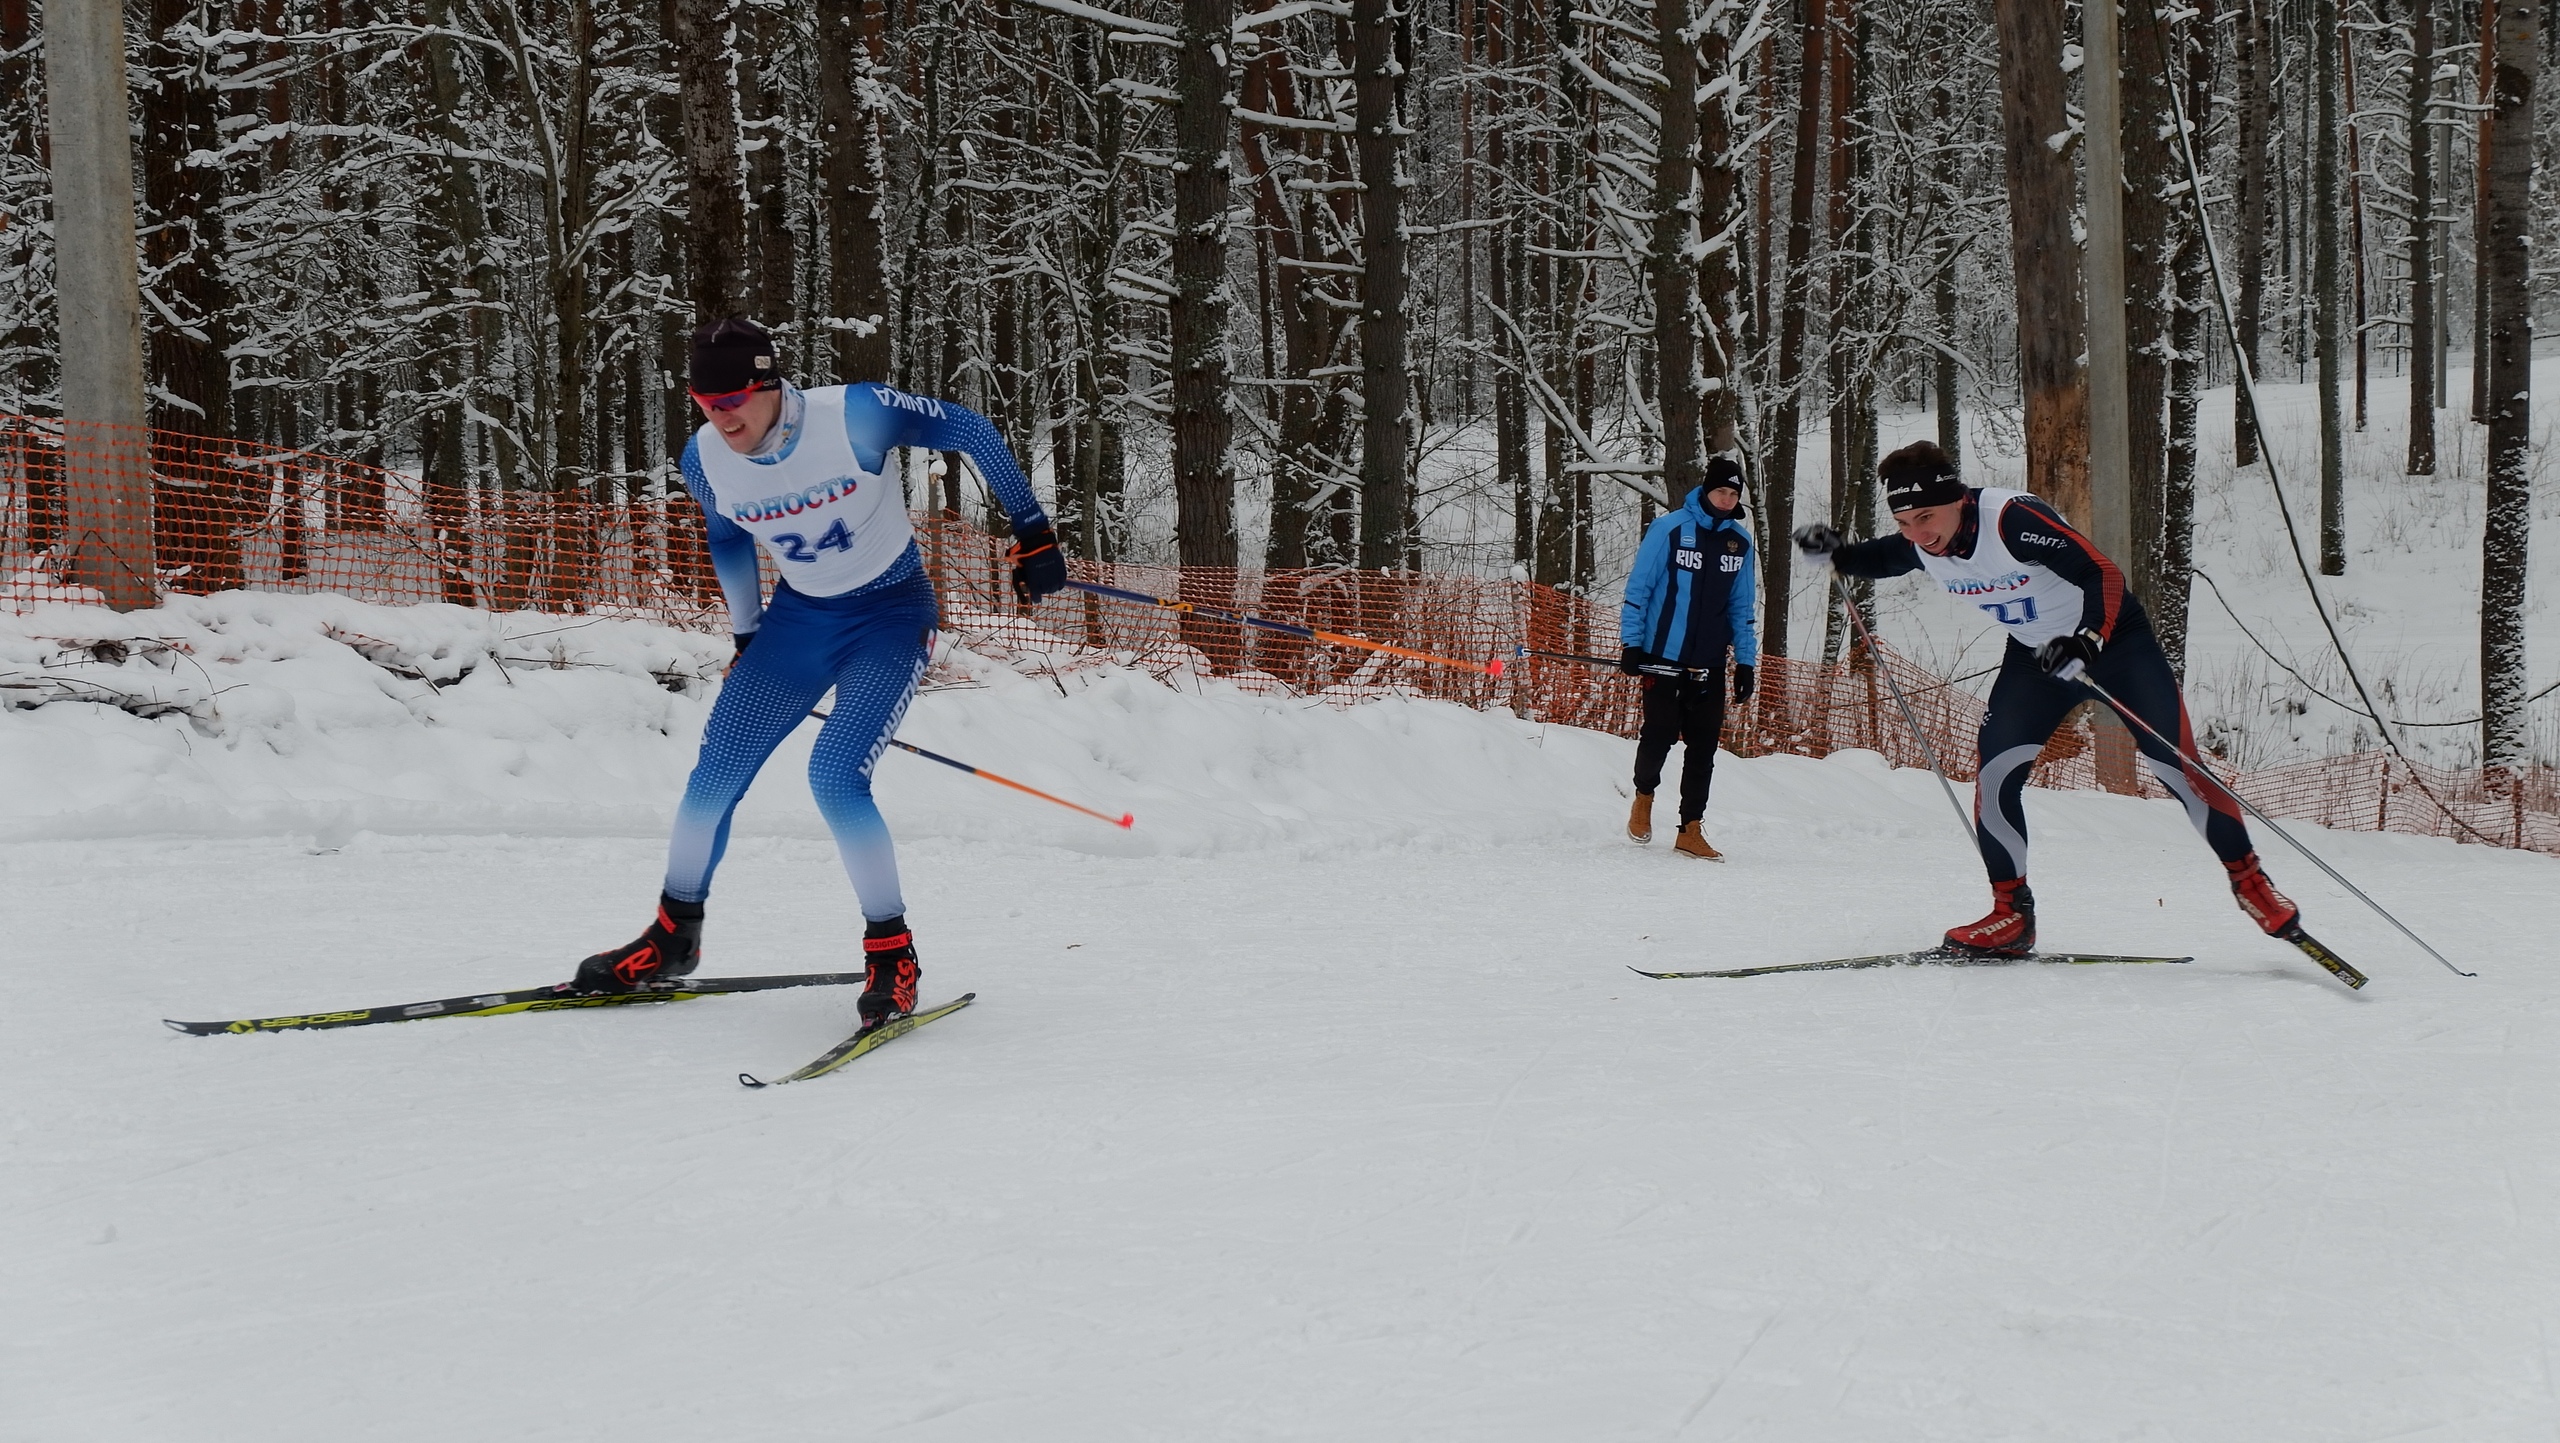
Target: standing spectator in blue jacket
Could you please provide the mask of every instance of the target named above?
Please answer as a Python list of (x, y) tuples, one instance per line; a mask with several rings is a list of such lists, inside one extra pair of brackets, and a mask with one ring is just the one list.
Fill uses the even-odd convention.
[(1703, 835), (1702, 822), (1726, 700), (1725, 669), (1728, 651), (1735, 661), (1733, 699), (1738, 705), (1754, 695), (1757, 659), (1755, 569), (1751, 538), (1743, 522), (1740, 468), (1727, 456), (1710, 459), (1704, 484), (1690, 493), (1683, 506), (1654, 521), (1642, 540), (1625, 587), (1620, 629), (1623, 646), (1619, 669), (1644, 680), (1643, 719), (1637, 750), (1628, 836), (1637, 843), (1650, 842), (1652, 800), (1672, 743), (1685, 742), (1676, 851), (1706, 860), (1722, 860)]

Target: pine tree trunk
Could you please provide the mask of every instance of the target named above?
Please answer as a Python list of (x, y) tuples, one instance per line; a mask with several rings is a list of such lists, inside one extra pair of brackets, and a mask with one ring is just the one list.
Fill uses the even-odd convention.
[[(2209, 343), (2206, 321), (2212, 277), (2201, 210), (2190, 196), (2176, 219), (2171, 316), (2168, 433), (2158, 577), (2146, 599), (2158, 638), (2175, 674), (2183, 680), (2192, 590), (2194, 513), (2200, 446), (2200, 415)], [(2196, 16), (2177, 25), (2175, 52), (2182, 62), (2172, 83), (2184, 84), (2188, 139), (2198, 169), (2207, 173), (2213, 94), (2214, 0), (2199, 0)]]
[(2136, 593), (2149, 599), (2162, 579), (2168, 437), (2166, 407), (2169, 383), (2172, 292), (2170, 246), (2174, 184), (2180, 170), (2171, 148), (2172, 87), (2177, 75), (2169, 20), (2160, 13), (2157, 0), (2125, 0), (2121, 33), (2125, 252), (2129, 503), (2131, 554), (2123, 559)]
[(1184, 566), (1231, 567), (1236, 561), (1232, 477), (1227, 459), (1233, 420), (1227, 412), (1229, 373), (1224, 334), (1230, 302), (1225, 277), (1229, 201), (1230, 69), (1226, 57), (1233, 24), (1233, 0), (1182, 0), (1175, 121), (1174, 236), (1172, 247), (1171, 355), (1173, 459), (1178, 557)]
[(1699, 451), (1699, 395), (1696, 383), (1696, 340), (1692, 315), (1693, 266), (1686, 253), (1694, 235), (1698, 132), (1693, 97), (1698, 79), (1695, 44), (1689, 32), (1692, 17), (1688, 0), (1653, 0), (1655, 64), (1668, 82), (1661, 94), (1648, 266), (1654, 312), (1653, 338), (1659, 412), (1663, 428), (1663, 478), (1674, 505), (1703, 479)]
[[(2273, 0), (2244, 0), (2235, 24), (2235, 65), (2237, 72), (2237, 124), (2240, 171), (2237, 210), (2236, 267), (2238, 271), (2237, 366), (2253, 380), (2258, 376), (2266, 258), (2268, 149), (2271, 112), (2269, 74), (2274, 57), (2266, 54), (2270, 36), (2260, 8)], [(2235, 463), (2244, 467), (2259, 458), (2259, 443), (2248, 385), (2234, 385)]]
[(834, 332), (833, 361), (837, 380), (886, 382), (890, 377), (889, 289), (885, 255), (886, 161), (884, 129), (885, 81), (880, 75), (885, 0), (817, 0), (819, 99), (825, 149), (830, 288), (829, 309), (841, 329)]
[[(1401, 67), (1396, 60), (1396, 10), (1389, 0), (1352, 0), (1356, 142), (1361, 201), (1363, 264), (1360, 340), (1363, 413), (1361, 444), (1359, 564), (1365, 569), (1388, 569), (1403, 562), (1407, 541), (1407, 436), (1412, 423), (1406, 371), (1407, 287), (1402, 178)], [(1185, 15), (1208, 0), (1187, 0)]]
[(2408, 118), (2411, 219), (2408, 232), (2410, 291), (2409, 435), (2404, 471), (2410, 475), (2433, 475), (2436, 470), (2436, 313), (2434, 140), (2431, 131), (2434, 58), (2434, 0), (2411, 0)]
[(742, 312), (749, 302), (746, 257), (748, 234), (746, 182), (741, 158), (736, 66), (732, 30), (733, 0), (673, 0), (668, 11), (676, 26), (670, 38), (682, 106), (691, 292), (696, 322), (706, 322)]
[(2026, 486), (2076, 521), (2086, 521), (2091, 503), (2087, 464), (2089, 437), (2088, 389), (2082, 363), (2084, 310), (2079, 284), (2079, 247), (2074, 235), (2076, 181), (2072, 161), (2053, 142), (2067, 131), (2062, 64), (2062, 6), (2049, 0), (1993, 0), (1999, 46), (2004, 154), (2019, 335), (2020, 382), (2025, 402)]
[(2541, 45), (2539, 6), (2529, 0), (2499, 6), (2492, 35), (2495, 62), (2488, 169), (2490, 183), (2481, 250), (2489, 300), (2485, 347), (2489, 394), (2481, 614), (2482, 758), (2489, 768), (2521, 768), (2531, 761), (2526, 726), (2528, 541), (2532, 516), (2531, 351), (2531, 186), (2534, 170), (2534, 103)]
[(2337, 60), (2340, 24), (2338, 0), (2314, 0), (2311, 45), (2315, 57), (2313, 163), (2311, 246), (2320, 448), (2321, 573), (2334, 576), (2344, 574), (2343, 440), (2341, 418), (2342, 358), (2340, 275), (2340, 151)]
[(1735, 72), (1732, 29), (1737, 12), (1720, 9), (1701, 41), (1701, 81), (1711, 86), (1724, 82), (1698, 110), (1699, 192), (1697, 234), (1704, 246), (1694, 277), (1698, 304), (1699, 370), (1705, 388), (1699, 400), (1701, 434), (1706, 451), (1723, 454), (1736, 448), (1741, 417), (1738, 386), (1747, 321), (1740, 299), (1741, 272), (1736, 248), (1747, 238), (1740, 173), (1734, 151), (1741, 76)]
[[(1809, 303), (1814, 201), (1820, 155), (1823, 83), (1829, 21), (1827, 0), (1804, 0), (1785, 264), (1781, 279), (1776, 416), (1769, 430), (1762, 500), (1772, 538), (1791, 538), (1794, 525), (1802, 410), (1803, 364)], [(1763, 632), (1765, 649), (1773, 656), (1789, 655), (1793, 545), (1783, 540), (1763, 560), (1766, 570)]]

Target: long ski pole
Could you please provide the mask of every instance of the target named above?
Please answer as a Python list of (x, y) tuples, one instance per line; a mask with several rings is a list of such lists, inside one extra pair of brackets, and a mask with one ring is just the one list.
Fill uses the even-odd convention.
[[(1877, 660), (1877, 670), (1884, 679), (1908, 728), (1918, 743), (1951, 808), (1958, 817), (1961, 830), (1969, 847), (1980, 849), (1975, 824), (1958, 801), (1932, 744), (1916, 718), (1890, 670)], [(1837, 567), (1831, 567), (1831, 575), (1841, 600), (1871, 657), (1876, 657), (1878, 648)]]
[[(1134, 828), (1134, 815), (1126, 812), (1117, 817), (1067, 800), (1004, 776), (905, 742), (894, 737), (889, 739), (889, 745), (929, 760), (1125, 829)], [(827, 711), (813, 709), (811, 715), (823, 722), (831, 716)]]
[(2199, 758), (2163, 736), (2086, 673), (2085, 668), (2076, 662), (2055, 675), (2065, 681), (2075, 680), (2084, 685), (2126, 721), (2181, 758), (2191, 769), (2212, 781), (2215, 787), (2282, 839), (2335, 882), (2374, 911), (2455, 975), (2474, 978), (2478, 974), (2458, 968), (2405, 924), (2285, 830), (2210, 769)]
[[(1516, 644), (1513, 649), (1515, 658), (1535, 658), (1574, 662), (1617, 671), (1621, 664), (1615, 660), (1591, 655), (1539, 650)], [(1640, 664), (1637, 670), (1639, 674), (1672, 677), (1694, 680), (1703, 679), (1716, 673), (1707, 668), (1685, 668), (1659, 663)]]
[(1172, 598), (1168, 598), (1087, 582), (1070, 580), (1065, 584), (1072, 589), (1111, 599), (1138, 604), (1333, 645), (1357, 648), (1496, 677), (1503, 674), (1504, 664), (1498, 657), (1486, 663), (1476, 663), (1356, 637)]

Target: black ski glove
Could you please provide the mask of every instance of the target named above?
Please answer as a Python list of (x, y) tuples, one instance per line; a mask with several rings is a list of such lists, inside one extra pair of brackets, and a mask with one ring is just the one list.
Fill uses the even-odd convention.
[(1747, 703), (1756, 693), (1756, 668), (1749, 664), (1736, 664), (1733, 669), (1732, 701), (1736, 704)]
[(1828, 524), (1816, 523), (1797, 528), (1793, 534), (1793, 541), (1800, 553), (1808, 558), (1827, 557), (1847, 544), (1846, 539), (1840, 531)]
[(2035, 654), (2036, 663), (2047, 675), (2069, 680), (2077, 676), (2080, 670), (2096, 660), (2103, 648), (2103, 642), (2093, 631), (2083, 630), (2050, 640), (2040, 645)]
[(742, 655), (754, 641), (757, 633), (753, 632), (746, 633), (733, 633), (734, 655)]
[(1623, 646), (1617, 668), (1624, 674), (1631, 676), (1638, 676), (1643, 674), (1640, 668), (1651, 663), (1652, 658), (1636, 646)]
[(1035, 603), (1046, 596), (1064, 589), (1067, 581), (1066, 563), (1053, 526), (1044, 523), (1026, 530), (1017, 530), (1015, 542), (1008, 555), (1015, 565), (1012, 585), (1017, 596), (1023, 603)]

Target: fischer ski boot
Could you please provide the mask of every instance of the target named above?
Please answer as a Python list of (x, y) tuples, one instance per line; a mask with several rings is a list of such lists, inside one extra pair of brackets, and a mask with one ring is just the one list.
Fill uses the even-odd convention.
[(702, 903), (681, 901), (662, 894), (656, 918), (640, 937), (626, 946), (588, 957), (581, 962), (568, 990), (580, 993), (625, 993), (672, 985), (675, 980), (690, 974), (697, 966), (705, 909)]
[(1723, 861), (1721, 854), (1704, 838), (1701, 821), (1684, 821), (1680, 826), (1675, 842), (1675, 850), (1680, 853), (1705, 860)]
[(2235, 898), (2243, 911), (2268, 935), (2291, 941), (2298, 932), (2299, 908), (2275, 888), (2264, 872), (2258, 855), (2252, 852), (2238, 861), (2225, 863)]
[(1959, 954), (2001, 957), (2026, 957), (2035, 943), (2034, 898), (2024, 878), (1992, 883), (1995, 901), (1991, 913), (1976, 922), (1949, 930), (1944, 937), (1944, 949)]
[(1639, 844), (1648, 844), (1652, 836), (1651, 814), (1654, 794), (1647, 792), (1637, 792), (1634, 796), (1627, 823), (1626, 833), (1629, 840)]
[(910, 931), (902, 916), (867, 923), (865, 935), (866, 985), (856, 1004), (861, 1021), (860, 1033), (867, 1033), (896, 1018), (915, 1012), (920, 971)]

